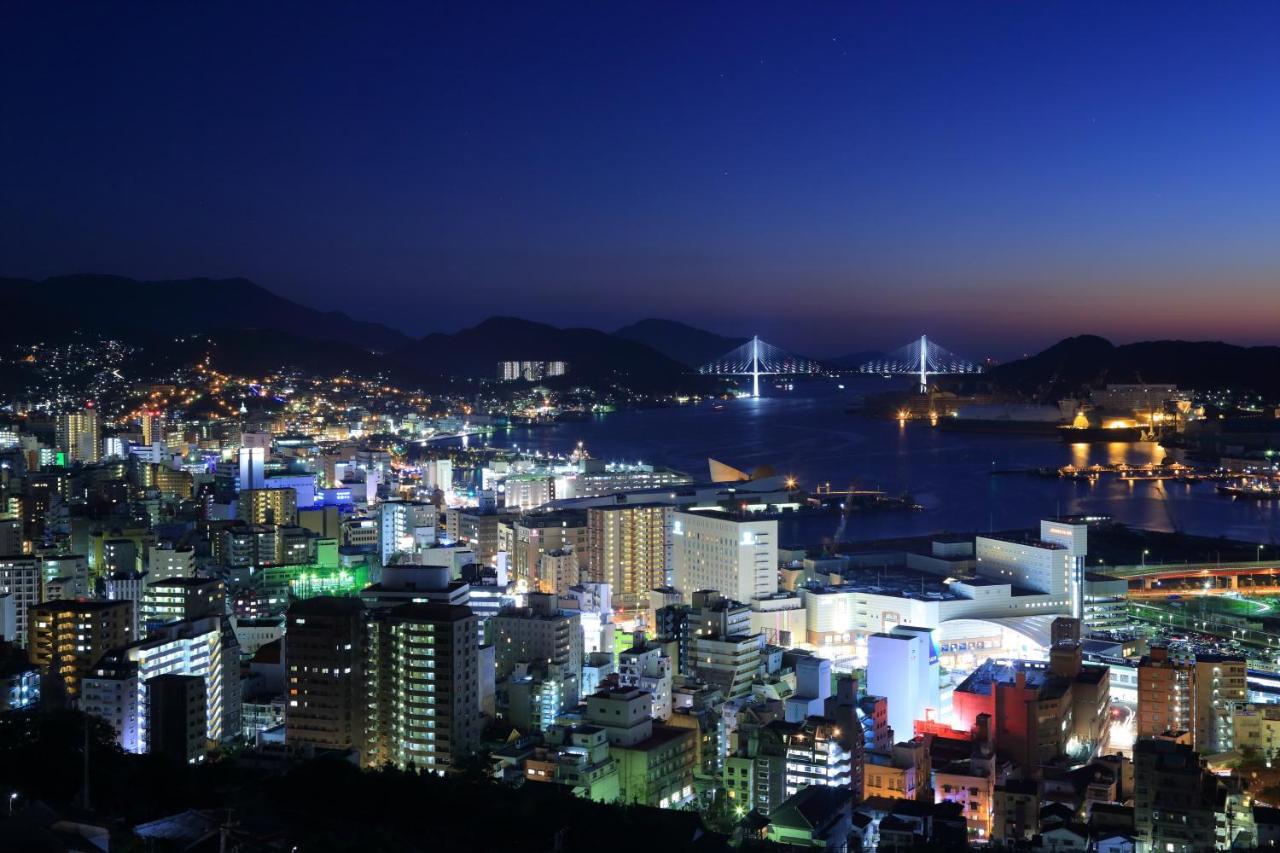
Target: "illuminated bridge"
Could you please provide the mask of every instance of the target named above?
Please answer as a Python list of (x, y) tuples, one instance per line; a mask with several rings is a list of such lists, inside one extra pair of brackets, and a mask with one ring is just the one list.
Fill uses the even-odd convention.
[(981, 365), (967, 360), (922, 336), (917, 340), (913, 341), (894, 351), (866, 362), (857, 369), (862, 373), (871, 373), (918, 376), (922, 393), (928, 392), (928, 375), (974, 374), (983, 372)]
[(824, 368), (817, 361), (792, 354), (761, 340), (756, 335), (751, 340), (699, 368), (699, 374), (721, 376), (752, 375), (752, 397), (759, 397), (759, 376), (764, 375), (812, 375), (822, 373)]

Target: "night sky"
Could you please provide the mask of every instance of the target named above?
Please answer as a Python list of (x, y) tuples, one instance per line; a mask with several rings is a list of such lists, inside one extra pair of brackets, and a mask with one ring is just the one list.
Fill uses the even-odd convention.
[(660, 4), (340, 4), (6, 4), (0, 6), (0, 274), (38, 277), (91, 270), (149, 278), (244, 275), (288, 297), (395, 325), (413, 334), (461, 328), (495, 312), (610, 329), (645, 316), (667, 316), (728, 333), (751, 333), (816, 356), (895, 346), (924, 331), (965, 356), (1008, 356), (1087, 331), (1125, 341), (1165, 336), (1280, 344), (1280, 3), (1222, 3)]

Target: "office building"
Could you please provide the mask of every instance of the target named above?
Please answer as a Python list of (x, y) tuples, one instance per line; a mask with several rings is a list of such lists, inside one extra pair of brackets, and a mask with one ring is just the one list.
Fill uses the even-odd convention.
[(674, 584), (686, 597), (696, 590), (714, 589), (738, 601), (747, 602), (775, 594), (778, 590), (777, 520), (742, 519), (726, 513), (708, 510), (673, 512), (671, 527), (671, 548)]
[(1228, 751), (1234, 747), (1233, 712), (1248, 699), (1246, 685), (1246, 660), (1242, 657), (1199, 655), (1186, 659), (1173, 658), (1165, 646), (1153, 646), (1137, 667), (1138, 691), (1137, 737), (1156, 737), (1166, 733), (1187, 732), (1196, 751), (1206, 756)]

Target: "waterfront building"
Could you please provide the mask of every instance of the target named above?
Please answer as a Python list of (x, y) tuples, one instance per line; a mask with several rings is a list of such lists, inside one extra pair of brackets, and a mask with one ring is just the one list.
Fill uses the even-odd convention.
[(778, 590), (778, 560), (777, 521), (741, 518), (723, 512), (698, 510), (673, 512), (672, 517), (672, 559), (674, 586), (687, 597), (696, 590), (715, 589), (736, 600), (746, 602), (774, 595)]

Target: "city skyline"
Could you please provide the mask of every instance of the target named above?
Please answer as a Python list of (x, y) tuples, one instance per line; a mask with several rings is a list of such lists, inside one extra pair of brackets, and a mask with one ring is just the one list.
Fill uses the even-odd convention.
[(815, 356), (888, 347), (926, 331), (969, 355), (1008, 358), (1084, 332), (1123, 342), (1159, 338), (1221, 339), (1240, 344), (1270, 344), (1280, 253), (1268, 235), (1280, 217), (1274, 149), (1280, 125), (1268, 108), (1280, 71), (1266, 36), (1276, 9), (1255, 3), (1224, 10), (1182, 5), (1104, 7), (866, 8), (731, 15), (725, 7), (579, 10), (573, 17), (523, 9), (383, 10), (367, 14), (297, 15), (285, 6), (239, 13), (195, 7), (118, 10), (22, 6), (5, 13), (17, 38), (5, 57), (3, 156), (12, 166), (0, 215), (2, 274), (39, 277), (87, 271), (155, 278), (244, 276), (301, 303), (391, 324), (414, 336), (468, 327), (495, 313), (610, 330), (648, 316), (669, 317), (725, 334), (756, 334)]

